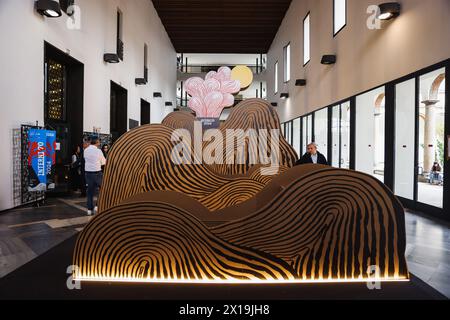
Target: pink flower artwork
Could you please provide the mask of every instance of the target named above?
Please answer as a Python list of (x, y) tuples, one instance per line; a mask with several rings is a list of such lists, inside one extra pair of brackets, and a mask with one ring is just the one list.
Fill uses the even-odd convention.
[(207, 74), (204, 80), (198, 77), (189, 78), (185, 83), (185, 90), (191, 97), (188, 103), (188, 107), (194, 111), (199, 118), (219, 118), (224, 108), (234, 105), (234, 98), (233, 94), (237, 93), (241, 90), (240, 81), (231, 79), (231, 70), (227, 67), (221, 67), (217, 72), (212, 71)]

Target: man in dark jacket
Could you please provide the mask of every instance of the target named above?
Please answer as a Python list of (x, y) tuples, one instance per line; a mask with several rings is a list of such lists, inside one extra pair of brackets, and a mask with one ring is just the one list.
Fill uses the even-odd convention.
[(307, 146), (307, 153), (301, 157), (301, 158), (298, 162), (297, 160), (296, 167), (297, 165), (310, 164), (314, 164), (329, 165), (324, 155), (317, 151), (317, 145), (314, 143), (312, 143)]

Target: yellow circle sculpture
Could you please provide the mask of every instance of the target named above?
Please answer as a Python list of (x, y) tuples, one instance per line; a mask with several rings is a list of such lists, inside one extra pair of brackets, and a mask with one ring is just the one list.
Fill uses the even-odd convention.
[(234, 80), (239, 80), (241, 85), (241, 90), (245, 90), (250, 86), (253, 81), (253, 73), (249, 67), (242, 65), (238, 65), (232, 69), (231, 75), (231, 79)]

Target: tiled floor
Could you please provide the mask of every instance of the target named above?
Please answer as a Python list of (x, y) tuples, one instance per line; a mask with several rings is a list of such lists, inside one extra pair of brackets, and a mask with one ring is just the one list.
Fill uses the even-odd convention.
[[(90, 219), (85, 213), (85, 205), (82, 198), (73, 198), (71, 199), (49, 199), (44, 207), (36, 208), (26, 208), (14, 210), (0, 215), (0, 278), (11, 272), (24, 264), (79, 232)], [(410, 272), (414, 274), (446, 296), (450, 298), (450, 224), (435, 221), (419, 214), (406, 213), (407, 245), (406, 255)]]
[(437, 222), (421, 215), (411, 213), (407, 213), (406, 218), (407, 244), (406, 255), (408, 263), (409, 271), (445, 295), (450, 299), (450, 224), (443, 222)]
[(47, 200), (47, 204), (38, 208), (25, 208), (13, 210), (0, 215), (0, 277), (2, 277), (74, 235), (90, 220), (86, 215), (85, 210), (80, 204), (80, 198), (74, 199), (51, 199)]

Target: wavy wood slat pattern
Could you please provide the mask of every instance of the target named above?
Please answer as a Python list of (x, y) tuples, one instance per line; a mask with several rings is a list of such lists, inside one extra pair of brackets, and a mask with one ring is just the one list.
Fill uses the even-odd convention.
[(303, 173), (295, 168), (283, 173), (291, 182), (281, 190), (272, 187), (270, 182), (266, 188), (273, 191), (262, 207), (254, 212), (246, 212), (247, 216), (209, 227), (202, 220), (208, 220), (215, 213), (197, 207), (195, 199), (174, 193), (161, 197), (152, 197), (152, 192), (140, 195), (140, 199), (131, 199), (97, 216), (83, 231), (78, 239), (74, 257), (74, 264), (80, 267), (78, 278), (120, 280), (133, 279), (137, 281), (183, 280), (200, 281), (229, 280), (243, 280), (312, 281), (368, 279), (367, 271), (370, 265), (379, 267), (379, 278), (388, 280), (407, 279), (408, 275), (405, 257), (405, 231), (403, 209), (400, 203), (382, 183), (367, 175), (345, 170), (320, 167), (309, 173)]
[[(162, 125), (146, 125), (132, 130), (123, 135), (114, 145), (109, 153), (102, 187), (99, 198), (99, 213), (118, 204), (125, 199), (139, 193), (158, 190), (177, 191), (188, 195), (204, 204), (211, 210), (218, 210), (249, 199), (258, 192), (271, 180), (271, 176), (261, 176), (259, 169), (247, 174), (253, 166), (247, 162), (241, 165), (175, 165), (171, 159), (171, 153), (175, 144), (171, 140), (174, 130), (181, 128), (193, 132), (193, 116), (187, 112), (174, 112), (165, 118)], [(252, 99), (243, 102), (236, 106), (229, 118), (220, 128), (224, 136), (227, 129), (269, 129), (280, 130), (278, 115), (266, 101), (258, 99)], [(294, 165), (298, 158), (292, 147), (281, 136), (280, 141), (280, 172)], [(245, 151), (247, 161), (250, 157), (248, 145)], [(229, 199), (234, 194), (239, 194), (238, 198)], [(224, 159), (228, 156), (224, 147)], [(192, 152), (193, 160), (197, 156)], [(235, 146), (232, 152), (237, 151)]]
[[(409, 278), (404, 254), (406, 239), (403, 207), (390, 190), (374, 178), (362, 173), (316, 165), (309, 165), (291, 168), (297, 156), (285, 140), (281, 139), (281, 165), (279, 175), (271, 177), (261, 175), (261, 166), (253, 166), (248, 163), (240, 165), (174, 165), (170, 159), (173, 144), (169, 139), (176, 128), (190, 128), (191, 115), (182, 113), (165, 118), (165, 125), (148, 125), (131, 131), (118, 140), (110, 152), (99, 202), (101, 210), (79, 235), (74, 254), (74, 264), (79, 267), (74, 277), (83, 280), (134, 281), (368, 281), (368, 267), (378, 266), (380, 280), (400, 280)], [(254, 99), (239, 105), (221, 129), (233, 128), (279, 129), (279, 119), (265, 101)]]

